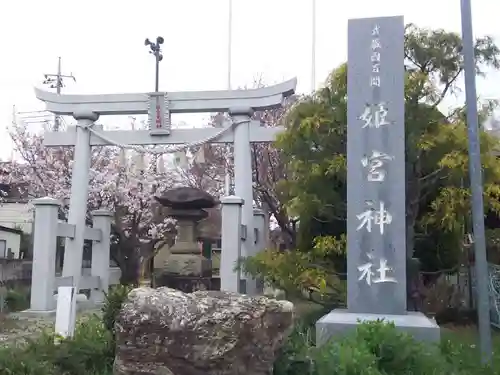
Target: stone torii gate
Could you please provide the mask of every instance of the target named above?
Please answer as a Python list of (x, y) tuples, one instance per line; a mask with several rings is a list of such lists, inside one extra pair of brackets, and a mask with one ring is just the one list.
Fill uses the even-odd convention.
[[(117, 145), (124, 147), (131, 145), (176, 145), (196, 146), (206, 143), (234, 143), (235, 194), (244, 200), (241, 217), (241, 226), (250, 227), (253, 222), (253, 198), (252, 185), (251, 142), (272, 142), (283, 127), (263, 127), (259, 121), (251, 120), (253, 112), (281, 107), (284, 99), (294, 93), (297, 81), (293, 79), (277, 85), (258, 89), (189, 92), (87, 95), (73, 95), (57, 94), (39, 89), (35, 89), (36, 97), (45, 103), (47, 111), (57, 115), (72, 115), (77, 121), (76, 127), (70, 127), (65, 132), (45, 132), (44, 145), (48, 147), (75, 146), (68, 223), (75, 226), (75, 236), (66, 239), (65, 263), (63, 269), (63, 277), (73, 277), (73, 283), (77, 291), (80, 284), (88, 193), (89, 172), (92, 146)], [(228, 112), (232, 119), (222, 128), (171, 129), (170, 113), (202, 113), (205, 112)], [(150, 130), (105, 131), (95, 124), (99, 116), (112, 115), (148, 114)], [(246, 230), (246, 240), (241, 242), (241, 256), (253, 255), (254, 250), (254, 230)]]

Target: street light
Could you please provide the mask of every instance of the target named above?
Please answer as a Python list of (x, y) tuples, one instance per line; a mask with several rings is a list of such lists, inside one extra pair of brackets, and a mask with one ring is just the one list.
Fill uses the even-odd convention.
[(488, 279), (489, 275), (487, 262), (484, 223), (483, 188), (482, 172), (479, 137), (477, 100), (475, 75), (476, 71), (472, 25), (471, 4), (470, 0), (461, 0), (461, 13), (462, 35), (465, 83), (469, 153), (469, 168), (472, 203), (473, 239), (475, 254), (476, 280), (477, 289), (477, 307), (481, 355), (483, 362), (490, 362), (492, 355), (492, 350)]
[(161, 60), (162, 62), (163, 57), (161, 49), (161, 45), (164, 44), (164, 38), (160, 36), (159, 35), (156, 39), (156, 43), (152, 42), (147, 38), (146, 38), (144, 43), (145, 45), (150, 47), (150, 49), (149, 53), (153, 54), (155, 57), (156, 66), (155, 77), (155, 92), (159, 92), (159, 64)]

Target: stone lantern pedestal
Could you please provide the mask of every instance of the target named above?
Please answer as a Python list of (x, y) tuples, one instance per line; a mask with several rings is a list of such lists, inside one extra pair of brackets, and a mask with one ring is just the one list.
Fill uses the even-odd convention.
[(198, 226), (198, 222), (209, 215), (203, 209), (193, 210), (167, 209), (167, 214), (177, 220), (178, 226), (178, 232), (175, 244), (169, 249), (161, 250), (154, 260), (154, 268), (170, 274), (174, 274), (188, 276), (200, 276), (211, 277), (211, 261), (202, 256), (200, 246), (197, 241)]

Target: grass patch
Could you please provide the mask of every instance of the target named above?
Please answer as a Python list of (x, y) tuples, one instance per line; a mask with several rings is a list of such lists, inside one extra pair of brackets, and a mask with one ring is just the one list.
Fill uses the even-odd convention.
[[(460, 360), (461, 364), (463, 362), (466, 367), (470, 364), (478, 363), (480, 360), (480, 343), (479, 334), (476, 326), (457, 327), (451, 326), (442, 327), (441, 334), (441, 346), (445, 348), (448, 346), (454, 346), (454, 357)], [(492, 362), (492, 366), (495, 368), (500, 369), (500, 332), (496, 329), (492, 327), (492, 345), (493, 349)]]
[[(447, 339), (472, 346), (479, 343), (479, 334), (476, 326), (468, 326), (458, 327), (451, 325), (446, 326), (442, 327), (442, 335), (443, 339)], [(500, 332), (496, 329), (492, 327), (492, 334), (493, 346), (500, 349)]]

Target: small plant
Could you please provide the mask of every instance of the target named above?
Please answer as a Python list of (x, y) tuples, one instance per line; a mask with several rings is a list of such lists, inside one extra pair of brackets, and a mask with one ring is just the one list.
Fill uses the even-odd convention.
[(447, 363), (436, 345), (427, 344), (417, 341), (411, 336), (398, 330), (393, 323), (388, 323), (381, 321), (374, 321), (360, 324), (354, 336), (356, 343), (362, 343), (367, 351), (373, 355), (377, 362), (377, 366), (382, 374), (405, 374), (422, 375), (442, 373), (443, 374), (450, 374)]
[(6, 309), (10, 312), (20, 311), (29, 308), (29, 302), (30, 292), (28, 288), (15, 288), (13, 289), (8, 289), (6, 293), (4, 302)]
[(280, 353), (274, 364), (273, 371), (273, 375), (291, 375), (300, 374), (305, 375), (311, 373), (312, 361), (310, 354), (311, 348), (314, 347), (314, 332), (312, 328), (300, 322), (288, 338), (286, 343), (280, 351)]
[(106, 329), (111, 332), (114, 337), (114, 329), (116, 318), (121, 309), (122, 305), (126, 299), (128, 295), (133, 288), (132, 286), (124, 285), (117, 285), (112, 287), (105, 296), (105, 301), (104, 305), (101, 310), (103, 323)]
[(281, 349), (277, 358), (274, 364), (273, 375), (307, 375), (312, 374), (313, 362), (311, 352), (315, 346), (315, 322), (322, 316), (329, 312), (331, 308), (322, 308), (303, 315), (296, 325), (293, 331), (288, 338), (285, 344)]

